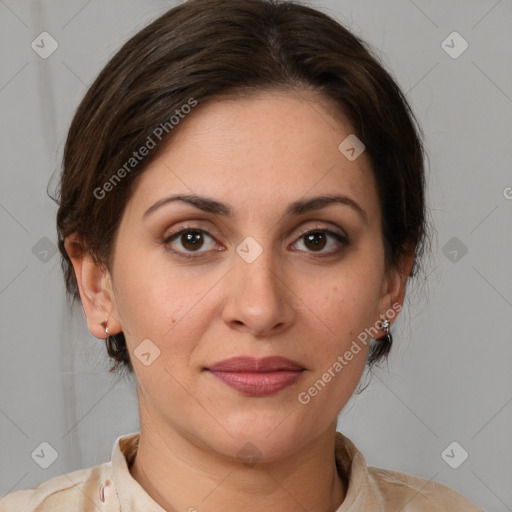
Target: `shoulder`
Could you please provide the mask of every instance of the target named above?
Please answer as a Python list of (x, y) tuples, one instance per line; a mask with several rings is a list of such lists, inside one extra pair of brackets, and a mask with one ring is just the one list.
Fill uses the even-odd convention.
[(44, 511), (61, 512), (74, 510), (82, 512), (97, 511), (101, 503), (98, 491), (103, 481), (108, 480), (110, 464), (107, 463), (76, 471), (52, 478), (31, 489), (19, 490), (11, 493), (0, 499), (0, 512), (37, 512)]
[(448, 510), (452, 512), (483, 512), (456, 491), (440, 483), (404, 473), (372, 467), (368, 467), (368, 473), (373, 484), (377, 486), (387, 505), (391, 507), (390, 510), (402, 510), (402, 512), (431, 512)]

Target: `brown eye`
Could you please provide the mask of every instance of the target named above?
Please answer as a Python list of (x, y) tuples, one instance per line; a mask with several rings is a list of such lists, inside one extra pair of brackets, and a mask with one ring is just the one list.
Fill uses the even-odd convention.
[(292, 247), (304, 252), (314, 253), (318, 253), (318, 256), (323, 255), (333, 255), (349, 245), (349, 241), (348, 237), (330, 230), (328, 229), (316, 229), (302, 234)]
[(304, 235), (304, 243), (306, 247), (310, 250), (315, 251), (320, 251), (326, 246), (327, 242), (327, 238), (324, 232), (315, 232)]
[(201, 248), (204, 243), (204, 237), (202, 232), (198, 231), (189, 231), (181, 235), (181, 243), (183, 247), (187, 250), (194, 251)]
[(194, 253), (200, 255), (216, 249), (216, 243), (213, 237), (205, 231), (198, 229), (193, 229), (187, 228), (171, 235), (162, 242), (175, 252), (181, 255), (190, 255)]

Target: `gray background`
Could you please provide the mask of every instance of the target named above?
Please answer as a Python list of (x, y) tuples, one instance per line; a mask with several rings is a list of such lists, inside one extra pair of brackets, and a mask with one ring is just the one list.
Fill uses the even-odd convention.
[[(428, 284), (412, 287), (407, 306), (394, 329), (395, 345), (388, 367), (376, 373), (368, 389), (348, 402), (337, 427), (358, 445), (369, 464), (407, 472), (450, 485), (486, 511), (512, 510), (512, 334), (512, 236), (512, 183), (510, 141), (512, 101), (512, 1), (318, 0), (309, 3), (328, 12), (372, 44), (408, 96), (423, 126), (430, 160), (429, 197), (438, 239), (427, 265)], [(105, 346), (88, 333), (80, 306), (72, 316), (66, 303), (55, 241), (55, 204), (46, 196), (47, 183), (58, 175), (65, 136), (75, 107), (101, 68), (126, 39), (177, 2), (158, 0), (80, 0), (26, 1), (0, 0), (0, 236), (0, 495), (34, 485), (53, 476), (109, 460), (115, 437), (138, 430), (137, 405), (134, 381), (109, 375)], [(42, 59), (30, 46), (42, 31), (48, 31), (60, 46), (48, 59)], [(30, 455), (44, 440), (54, 446), (59, 458), (47, 469), (40, 468)], [(470, 454), (465, 462), (453, 470), (440, 455), (454, 440)], [(470, 46), (456, 59), (447, 54), (462, 49), (461, 39), (443, 41), (456, 30)], [(457, 461), (463, 452), (456, 446), (451, 459)]]

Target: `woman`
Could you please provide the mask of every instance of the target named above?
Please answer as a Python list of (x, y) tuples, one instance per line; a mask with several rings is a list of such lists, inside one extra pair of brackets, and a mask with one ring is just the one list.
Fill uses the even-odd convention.
[(426, 240), (423, 151), (413, 116), (397, 85), (358, 39), (329, 17), (304, 6), (260, 0), (191, 0), (166, 13), (127, 42), (99, 75), (76, 112), (65, 147), (57, 227), (68, 293), (81, 301), (91, 334), (105, 340), (114, 368), (134, 372), (137, 379), (141, 432), (116, 439), (111, 462), (46, 481), (35, 490), (16, 491), (0, 502), (1, 512), (53, 510), (192, 511), (245, 510), (300, 511), (376, 511), (479, 510), (456, 492), (440, 484), (398, 472), (368, 467), (354, 444), (335, 429), (337, 417), (355, 389), (365, 368), (387, 357), (392, 341), (390, 329), (402, 306), (408, 278), (415, 274)]

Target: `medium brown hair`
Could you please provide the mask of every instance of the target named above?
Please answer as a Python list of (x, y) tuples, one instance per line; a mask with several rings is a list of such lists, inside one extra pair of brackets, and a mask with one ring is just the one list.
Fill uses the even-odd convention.
[[(200, 104), (223, 97), (237, 97), (247, 93), (276, 89), (313, 89), (336, 106), (349, 119), (353, 131), (363, 143), (372, 164), (382, 211), (382, 233), (387, 266), (398, 266), (403, 256), (415, 252), (415, 261), (410, 276), (415, 273), (426, 239), (424, 156), (419, 129), (407, 101), (397, 85), (366, 44), (329, 16), (298, 3), (267, 0), (190, 0), (165, 13), (126, 42), (103, 69), (83, 98), (72, 120), (64, 150), (57, 219), (58, 242), (68, 295), (79, 300), (76, 277), (64, 244), (68, 235), (77, 234), (84, 250), (109, 270), (115, 236), (134, 182), (180, 126), (169, 119), (192, 100)], [(133, 372), (123, 332), (108, 338), (107, 351), (115, 363), (111, 371), (124, 367)], [(157, 127), (161, 127), (162, 141), (139, 162), (132, 162), (133, 152), (144, 146)], [(368, 362), (370, 366), (388, 354), (389, 343), (371, 347)]]

